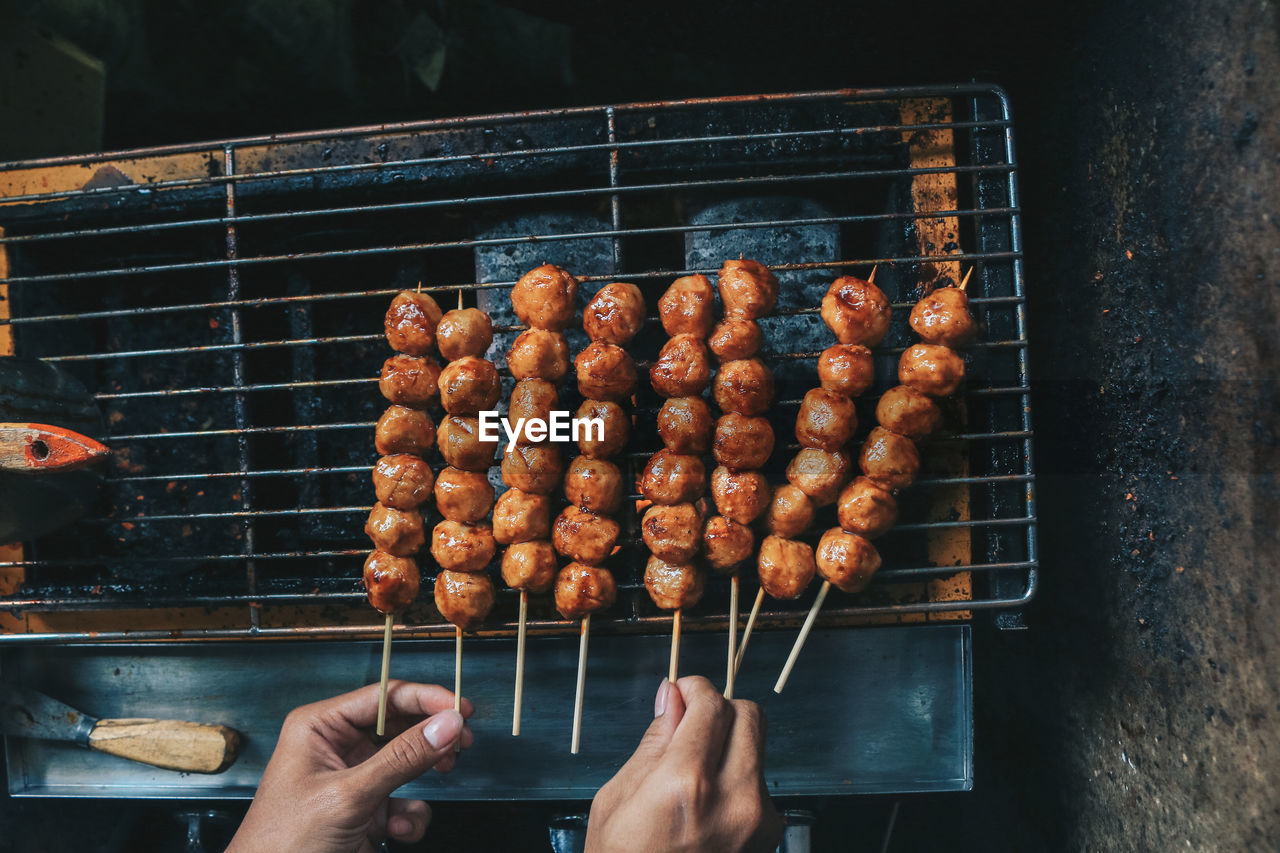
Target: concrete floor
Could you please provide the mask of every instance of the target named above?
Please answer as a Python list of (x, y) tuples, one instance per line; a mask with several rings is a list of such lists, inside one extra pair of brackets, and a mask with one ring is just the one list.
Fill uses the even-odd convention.
[[(904, 799), (890, 849), (1263, 850), (1280, 846), (1280, 585), (1276, 328), (1280, 328), (1280, 88), (1280, 52), (1275, 1), (1094, 2), (1042, 10), (988, 1), (926, 15), (904, 6), (839, 9), (815, 2), (785, 5), (758, 3), (660, 4), (616, 10), (584, 2), (563, 4), (555, 16), (573, 27), (577, 82), (530, 91), (455, 87), (426, 102), (388, 96), (364, 109), (345, 102), (298, 112), (237, 112), (216, 100), (186, 125), (157, 118), (132, 126), (108, 109), (112, 145), (201, 137), (215, 123), (225, 134), (353, 123), (375, 108), (382, 119), (614, 99), (965, 79), (993, 80), (1009, 89), (1015, 107), (1026, 228), (1044, 585), (1023, 633), (977, 632), (978, 787), (972, 794)], [(874, 799), (820, 803), (818, 849), (876, 848), (893, 801)], [(479, 806), (437, 809), (436, 848), (485, 849), (498, 842), (479, 829)], [(541, 810), (516, 805), (503, 825), (505, 846), (540, 849)], [(53, 827), (61, 804), (8, 804), (7, 821)], [(110, 806), (91, 811), (123, 837), (141, 838), (153, 812), (133, 816), (131, 836)], [(738, 66), (727, 45), (768, 44), (771, 49)], [(607, 52), (644, 61), (608, 62)]]

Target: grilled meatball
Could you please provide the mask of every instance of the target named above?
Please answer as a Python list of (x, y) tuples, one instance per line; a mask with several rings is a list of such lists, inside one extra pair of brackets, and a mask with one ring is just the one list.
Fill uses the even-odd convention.
[(612, 553), (620, 532), (619, 525), (613, 519), (584, 510), (576, 506), (567, 506), (553, 523), (552, 540), (557, 551), (573, 560), (590, 565), (599, 565)]
[(616, 598), (616, 584), (610, 572), (603, 568), (572, 562), (565, 566), (559, 573), (556, 580), (554, 596), (557, 609), (565, 619), (578, 619), (588, 614), (604, 610), (611, 606)]
[(447, 520), (437, 523), (432, 533), (431, 554), (442, 569), (457, 572), (482, 572), (495, 555), (496, 546), (490, 526), (486, 524), (468, 524)]
[(442, 315), (440, 307), (430, 295), (408, 291), (404, 291), (394, 297), (386, 313), (384, 323), (387, 340), (393, 350), (415, 356), (425, 356), (435, 347), (437, 327)]
[(522, 589), (535, 594), (540, 594), (549, 590), (555, 581), (558, 565), (556, 554), (550, 541), (541, 540), (516, 543), (507, 548), (501, 561), (501, 571), (504, 582), (513, 589)]
[(666, 448), (676, 454), (704, 454), (711, 446), (713, 424), (709, 407), (701, 397), (673, 397), (665, 401), (657, 415), (657, 430)]
[(440, 451), (446, 462), (453, 467), (474, 471), (486, 471), (494, 462), (498, 440), (486, 441), (481, 439), (478, 418), (450, 415), (445, 417), (439, 428), (438, 441)]
[(531, 328), (559, 331), (570, 325), (574, 318), (577, 280), (561, 267), (545, 264), (527, 273), (518, 280), (510, 294), (512, 305), (520, 321)]
[(874, 538), (888, 531), (897, 520), (898, 512), (896, 502), (891, 493), (864, 476), (859, 476), (841, 492), (838, 504), (837, 516), (841, 529), (869, 538)]
[(714, 292), (709, 280), (702, 274), (677, 278), (668, 288), (659, 300), (658, 309), (662, 325), (669, 336), (692, 334), (702, 339), (708, 335), (713, 324)]
[(548, 496), (528, 493), (516, 488), (510, 488), (499, 497), (493, 510), (492, 531), (496, 542), (503, 544), (519, 543), (549, 538), (551, 529), (550, 500)]
[(435, 426), (430, 416), (424, 411), (393, 404), (386, 410), (377, 423), (375, 431), (375, 447), (380, 455), (392, 455), (404, 453), (422, 456), (431, 448), (435, 441)]
[(811, 499), (797, 486), (788, 483), (774, 489), (765, 520), (766, 527), (771, 534), (788, 539), (797, 537), (811, 525), (815, 514), (815, 506)]
[(439, 380), (441, 402), (447, 413), (459, 415), (475, 415), (480, 411), (493, 409), (501, 395), (501, 386), (496, 367), (487, 360), (470, 356), (449, 363), (442, 371)]
[(702, 544), (707, 564), (717, 571), (723, 573), (733, 573), (735, 567), (750, 558), (754, 544), (754, 536), (750, 528), (723, 516), (716, 515), (708, 519), (702, 533)]
[(615, 345), (602, 343), (591, 343), (579, 353), (575, 360), (578, 388), (584, 398), (595, 400), (618, 401), (627, 399), (634, 391), (637, 379), (636, 367), (630, 355), (623, 349)]
[(469, 356), (480, 357), (484, 356), (492, 342), (493, 336), (491, 319), (484, 311), (474, 308), (452, 310), (444, 314), (437, 327), (437, 345), (442, 357), (449, 361), (457, 360)]
[[(555, 386), (549, 381), (538, 379), (526, 379), (517, 382), (510, 395), (508, 417), (514, 426), (520, 419), (538, 419), (545, 423), (550, 423), (551, 411), (559, 407), (558, 393)], [(521, 429), (516, 439), (518, 444), (530, 444), (539, 443), (530, 439), (525, 429)], [(539, 441), (545, 440), (546, 436), (542, 436)]]
[(763, 467), (772, 453), (774, 445), (774, 434), (768, 419), (761, 417), (748, 417), (735, 413), (728, 413), (717, 420), (714, 437), (713, 454), (719, 464), (734, 470), (757, 469)]
[(881, 566), (881, 558), (875, 547), (866, 537), (834, 527), (828, 530), (822, 537), (816, 550), (816, 563), (818, 574), (844, 592), (855, 593), (866, 587), (874, 573)]
[(752, 320), (770, 314), (776, 305), (778, 296), (778, 282), (774, 274), (755, 260), (726, 260), (719, 273), (718, 288), (726, 317)]
[(891, 432), (883, 427), (875, 427), (864, 444), (859, 463), (863, 474), (882, 488), (892, 491), (907, 487), (913, 482), (919, 468), (919, 456), (914, 443), (909, 439)]
[(711, 376), (710, 356), (705, 343), (702, 339), (690, 334), (683, 334), (673, 337), (664, 344), (657, 360), (650, 369), (650, 382), (655, 392), (664, 397), (678, 397), (697, 396), (708, 386)]
[(592, 458), (607, 458), (618, 454), (626, 446), (630, 431), (630, 419), (624, 410), (615, 402), (588, 399), (577, 410), (575, 417), (580, 420), (600, 420), (603, 424), (603, 435), (599, 430), (589, 427), (582, 430), (578, 436), (577, 443), (582, 454)]
[(666, 610), (674, 610), (693, 606), (700, 599), (703, 592), (703, 580), (700, 572), (691, 564), (674, 564), (665, 561), (656, 556), (651, 556), (646, 564), (644, 579), (645, 585), (652, 599), (659, 608)]
[(879, 400), (876, 410), (876, 418), (880, 425), (893, 432), (914, 439), (924, 438), (933, 432), (937, 427), (941, 414), (939, 407), (930, 397), (906, 385), (899, 385), (888, 390)]
[(493, 582), (487, 574), (442, 570), (437, 575), (434, 585), (434, 600), (437, 608), (448, 621), (464, 631), (473, 630), (481, 624), (492, 609), (495, 599), (495, 590)]
[(480, 521), (487, 515), (494, 505), (494, 489), (485, 473), (468, 471), (449, 466), (441, 471), (435, 483), (434, 493), (436, 506), (445, 519), (470, 524)]
[(669, 563), (684, 563), (690, 561), (697, 554), (701, 541), (702, 513), (696, 505), (690, 502), (668, 506), (651, 506), (645, 512), (641, 523), (643, 541), (653, 555)]
[(363, 581), (370, 604), (378, 611), (385, 614), (395, 614), (407, 609), (416, 599), (420, 584), (419, 570), (415, 561), (406, 557), (400, 557), (375, 549), (364, 562)]
[(583, 314), (583, 326), (590, 340), (618, 345), (623, 345), (630, 341), (642, 328), (645, 318), (645, 303), (639, 288), (632, 283), (617, 282), (604, 285), (585, 307)]
[(504, 454), (501, 464), (501, 478), (510, 487), (534, 494), (549, 495), (553, 493), (560, 482), (563, 471), (563, 465), (559, 451), (554, 445), (519, 445)]
[(392, 403), (418, 407), (426, 407), (438, 393), (438, 380), (442, 369), (431, 357), (416, 357), (400, 354), (388, 358), (383, 364), (379, 384), (382, 395)]
[(716, 325), (712, 331), (708, 340), (709, 347), (719, 361), (724, 362), (751, 358), (759, 352), (763, 343), (763, 335), (759, 325), (751, 320), (728, 318)]
[(812, 580), (817, 571), (812, 548), (806, 543), (771, 535), (762, 540), (757, 563), (761, 587), (773, 598), (781, 600), (795, 599), (801, 595)]
[(713, 385), (713, 396), (716, 404), (723, 412), (733, 412), (750, 416), (761, 415), (769, 409), (774, 399), (774, 383), (772, 373), (762, 361), (754, 358), (730, 361), (723, 363), (716, 375)]
[(395, 509), (414, 509), (432, 495), (433, 483), (433, 474), (427, 463), (417, 456), (408, 454), (397, 454), (380, 458), (374, 468), (372, 477), (378, 502)]
[(365, 526), (365, 531), (377, 550), (384, 551), (398, 557), (407, 557), (419, 551), (425, 540), (422, 515), (416, 510), (401, 510), (388, 507), (380, 503), (376, 503), (371, 511)]
[(640, 490), (644, 497), (656, 504), (667, 505), (692, 502), (705, 492), (705, 469), (699, 457), (673, 453), (668, 450), (662, 450), (650, 457), (640, 479)]
[(944, 346), (925, 344), (916, 344), (906, 350), (900, 358), (898, 370), (899, 382), (925, 394), (939, 397), (952, 395), (964, 377), (965, 367), (963, 359), (956, 351)]
[(583, 509), (602, 514), (614, 514), (621, 507), (624, 494), (622, 473), (617, 466), (609, 461), (593, 459), (585, 456), (578, 456), (572, 460), (564, 475), (564, 492), (570, 503)]
[(741, 524), (749, 524), (768, 508), (771, 490), (766, 478), (758, 471), (748, 471), (734, 472), (724, 466), (719, 466), (713, 472), (711, 478), (711, 490), (714, 503), (721, 514)]
[(562, 334), (539, 329), (531, 329), (523, 332), (516, 338), (506, 356), (508, 366), (515, 379), (540, 378), (557, 384), (567, 374), (569, 367), (569, 352), (567, 342)]
[(800, 446), (835, 452), (843, 448), (852, 436), (857, 426), (857, 417), (854, 403), (848, 397), (834, 391), (820, 388), (808, 391), (804, 397), (798, 413), (795, 428), (795, 434)]
[(889, 328), (891, 305), (884, 293), (874, 283), (852, 276), (842, 276), (833, 282), (821, 303), (821, 316), (823, 321), (835, 334), (840, 343), (876, 346), (883, 340)]
[(856, 397), (862, 394), (874, 383), (874, 366), (871, 350), (860, 344), (836, 344), (823, 351), (819, 358), (817, 369), (821, 387), (841, 394), (848, 397)]
[(793, 458), (786, 470), (787, 481), (799, 488), (818, 506), (824, 506), (835, 501), (847, 480), (851, 465), (849, 456), (842, 452), (832, 452), (803, 447)]
[(910, 313), (909, 325), (925, 342), (953, 347), (961, 346), (973, 339), (977, 332), (977, 324), (969, 310), (967, 294), (957, 287), (943, 287), (935, 290), (918, 301)]

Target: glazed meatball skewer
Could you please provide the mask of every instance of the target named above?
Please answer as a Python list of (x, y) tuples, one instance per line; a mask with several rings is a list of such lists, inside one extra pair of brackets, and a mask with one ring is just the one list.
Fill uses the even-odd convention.
[(645, 565), (645, 587), (658, 608), (673, 611), (669, 681), (677, 679), (683, 607), (695, 604), (703, 592), (703, 579), (693, 560), (701, 545), (703, 512), (698, 503), (705, 490), (706, 474), (701, 455), (709, 449), (712, 427), (710, 411), (701, 396), (711, 382), (711, 360), (706, 341), (714, 321), (714, 291), (706, 276), (694, 275), (676, 279), (659, 300), (659, 317), (669, 337), (649, 371), (650, 383), (655, 392), (666, 400), (658, 415), (658, 429), (666, 448), (650, 458), (640, 479), (640, 494), (651, 503), (641, 521), (643, 540), (652, 555)]
[(915, 332), (932, 343), (910, 346), (899, 359), (898, 376), (900, 384), (882, 395), (876, 410), (877, 425), (863, 444), (859, 462), (863, 474), (847, 487), (840, 496), (838, 511), (839, 525), (824, 532), (817, 549), (816, 568), (825, 580), (773, 690), (781, 693), (832, 584), (850, 594), (864, 589), (881, 565), (880, 555), (870, 540), (891, 528), (898, 514), (893, 493), (911, 485), (919, 468), (919, 455), (914, 442), (932, 433), (941, 417), (935, 399), (952, 395), (965, 375), (962, 356), (945, 344), (958, 345), (969, 341), (976, 331), (976, 324), (968, 309), (967, 275), (958, 287), (939, 288), (922, 297), (912, 309), (909, 322)]
[(598, 423), (600, 429), (586, 428), (578, 437), (579, 454), (567, 468), (564, 479), (564, 492), (569, 504), (554, 522), (552, 537), (555, 550), (571, 560), (559, 573), (556, 588), (556, 606), (565, 618), (580, 618), (580, 641), (571, 742), (571, 755), (579, 751), (585, 683), (585, 672), (591, 614), (612, 605), (617, 590), (612, 575), (603, 564), (614, 551), (621, 529), (611, 516), (621, 508), (625, 494), (621, 470), (609, 459), (624, 450), (631, 424), (622, 404), (631, 399), (636, 383), (636, 367), (624, 347), (638, 333), (644, 321), (645, 305), (639, 289), (631, 283), (615, 282), (602, 286), (583, 310), (583, 327), (591, 342), (575, 359), (576, 384), (585, 401), (578, 411), (577, 418)]
[(874, 372), (870, 346), (879, 344), (887, 332), (891, 313), (890, 301), (875, 284), (875, 267), (867, 280), (845, 275), (835, 280), (822, 301), (821, 317), (836, 334), (837, 342), (822, 353), (816, 366), (821, 386), (806, 393), (797, 416), (795, 435), (801, 447), (786, 469), (788, 483), (774, 490), (766, 518), (767, 536), (762, 543), (757, 562), (762, 587), (751, 610), (737, 662), (739, 667), (765, 593), (784, 600), (800, 597), (817, 572), (813, 548), (795, 538), (810, 526), (818, 507), (835, 502), (852, 466), (845, 446), (858, 425), (853, 400), (871, 386)]
[(431, 358), (441, 311), (432, 297), (421, 293), (421, 284), (416, 292), (402, 292), (393, 299), (383, 322), (388, 342), (397, 353), (385, 361), (378, 386), (391, 405), (379, 421), (375, 433), (375, 447), (382, 456), (374, 467), (373, 478), (377, 500), (365, 528), (376, 548), (364, 565), (363, 579), (371, 604), (385, 615), (376, 733), (384, 735), (391, 646), (395, 615), (410, 606), (418, 594), (421, 573), (411, 556), (424, 544), (423, 520), (417, 508), (432, 495), (433, 474), (421, 457), (433, 445), (436, 427), (424, 409), (438, 394), (439, 365)]
[(726, 261), (717, 280), (725, 317), (712, 332), (709, 344), (721, 366), (712, 394), (721, 413), (716, 425), (712, 451), (718, 466), (711, 476), (712, 497), (720, 514), (709, 519), (702, 534), (707, 563), (718, 572), (730, 574), (730, 614), (724, 697), (733, 699), (738, 654), (739, 570), (754, 550), (754, 535), (749, 525), (768, 507), (771, 489), (759, 470), (766, 464), (774, 449), (774, 433), (764, 413), (773, 403), (773, 376), (757, 357), (764, 337), (757, 321), (772, 312), (777, 303), (778, 281), (766, 267), (750, 260)]
[[(480, 470), (467, 470), (451, 463), (438, 474), (434, 489), (436, 505), (443, 517), (432, 532), (431, 552), (440, 569), (435, 580), (434, 598), (437, 608), (455, 627), (455, 709), (460, 711), (463, 632), (477, 627), (488, 615), (495, 601), (494, 585), (486, 570), (497, 549), (490, 524), (485, 523), (494, 505), (494, 490), (487, 478), (487, 464)], [(450, 418), (475, 418), (480, 412), (493, 409), (500, 397), (501, 387), (496, 367), (483, 357), (492, 342), (492, 320), (482, 310), (463, 308), (462, 289), (458, 290), (458, 308), (441, 317), (437, 334), (441, 354), (450, 360), (439, 376), (439, 391), (442, 405)]]
[[(560, 453), (543, 442), (531, 443), (526, 435), (517, 436), (519, 446), (503, 456), (502, 479), (508, 487), (494, 508), (493, 523), (495, 539), (506, 547), (502, 560), (502, 577), (509, 587), (520, 590), (512, 728), (512, 736), (519, 736), (521, 727), (529, 593), (546, 593), (554, 584), (558, 567), (551, 539), (550, 497), (560, 482)], [(568, 347), (561, 330), (571, 317), (576, 281), (565, 271), (546, 265), (524, 276), (512, 291), (513, 308), (529, 328), (516, 339), (507, 355), (507, 364), (517, 381), (509, 402), (509, 419), (538, 418), (549, 420), (551, 410), (558, 406), (558, 386), (568, 371)], [(542, 305), (550, 300), (560, 307), (557, 312), (539, 312)]]

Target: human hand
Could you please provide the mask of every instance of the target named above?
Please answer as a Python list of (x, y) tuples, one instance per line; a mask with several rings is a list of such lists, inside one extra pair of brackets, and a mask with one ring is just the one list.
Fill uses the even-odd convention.
[(371, 853), (383, 838), (412, 842), (422, 839), (430, 819), (430, 809), (424, 801), (389, 798), (393, 791), (431, 769), (447, 773), (455, 763), (454, 743), (460, 740), (463, 748), (471, 746), (473, 736), (463, 720), (475, 711), (471, 703), (463, 698), (461, 717), (454, 709), (453, 693), (440, 686), (391, 681), (388, 687), (386, 731), (392, 739), (380, 748), (371, 739), (379, 701), (379, 685), (371, 685), (337, 697), (297, 708), (287, 716), (255, 797), (227, 853), (299, 851), (313, 853)]
[(704, 677), (685, 677), (672, 684), (664, 680), (655, 699), (655, 717), (634, 755), (594, 797), (588, 820), (587, 853), (628, 850), (665, 851), (774, 851), (781, 837), (782, 823), (764, 786), (763, 769), (765, 725), (757, 704), (742, 700), (727, 701)]

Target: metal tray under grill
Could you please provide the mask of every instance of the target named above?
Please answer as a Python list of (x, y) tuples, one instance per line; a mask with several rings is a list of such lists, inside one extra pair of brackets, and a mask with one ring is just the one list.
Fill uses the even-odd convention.
[[(199, 717), (233, 726), (247, 736), (240, 758), (226, 773), (210, 776), (165, 771), (62, 743), (6, 739), (9, 791), (16, 796), (203, 798), (251, 798), (274, 747), (283, 717), (297, 704), (332, 696), (377, 676), (379, 649), (375, 643), (277, 643), (246, 650), (242, 643), (7, 647), (0, 656), (6, 679), (16, 680), (103, 716)], [(762, 635), (738, 684), (743, 694), (759, 698), (770, 720), (765, 776), (774, 796), (966, 790), (973, 786), (970, 626), (952, 624), (905, 631), (892, 628), (817, 631), (811, 638), (812, 665), (799, 667), (791, 687), (780, 697), (767, 690), (788, 650), (790, 638), (778, 633)], [(523, 735), (509, 737), (514, 642), (505, 639), (474, 641), (468, 653), (466, 692), (476, 703), (475, 744), (452, 775), (427, 774), (401, 791), (433, 800), (589, 799), (626, 759), (651, 719), (653, 692), (666, 670), (667, 643), (663, 638), (612, 636), (593, 641), (581, 755), (569, 755), (570, 714), (577, 659), (576, 643), (567, 637), (546, 639), (529, 658)], [(397, 649), (396, 668), (402, 676), (447, 683), (452, 665), (451, 642), (407, 641)], [(724, 638), (701, 633), (687, 638), (684, 658), (692, 670), (723, 668)], [(814, 714), (815, 695), (837, 712)], [(841, 660), (838, 673), (828, 663)]]
[[(695, 271), (713, 275), (721, 260), (743, 254), (773, 266), (783, 284), (778, 316), (767, 321), (766, 358), (778, 375), (773, 481), (781, 482), (798, 400), (815, 384), (815, 358), (832, 341), (816, 314), (817, 300), (835, 274), (871, 271), (896, 304), (894, 327), (877, 355), (878, 385), (859, 405), (863, 436), (908, 336), (906, 310), (925, 286), (975, 268), (969, 290), (986, 335), (967, 352), (968, 384), (947, 413), (947, 434), (924, 445), (922, 479), (903, 500), (900, 524), (880, 542), (886, 564), (866, 593), (830, 598), (820, 624), (936, 621), (1020, 608), (1036, 591), (1035, 519), (1024, 296), (1012, 123), (1004, 93), (988, 85), (866, 90), (567, 109), (233, 141), (0, 165), (0, 346), (59, 364), (96, 392), (114, 455), (94, 514), (0, 559), (0, 642), (370, 636), (380, 625), (359, 589), (363, 519), (371, 501), (372, 425), (383, 405), (374, 378), (387, 353), (380, 318), (392, 293), (420, 283), (443, 304), (481, 305), (496, 318), (495, 361), (517, 331), (503, 290), (526, 268), (546, 260), (584, 277), (583, 298), (613, 278), (638, 283), (651, 306), (673, 277)], [(637, 518), (624, 518), (626, 544), (615, 561), (620, 603), (593, 621), (593, 633), (665, 633), (670, 622), (644, 594)], [(685, 616), (691, 629), (725, 627), (728, 583), (713, 577), (703, 601)], [(426, 595), (396, 629), (399, 636), (432, 637), (450, 633)], [(652, 391), (637, 396), (637, 439), (627, 457), (633, 468), (655, 449)], [(534, 635), (575, 633), (546, 600), (534, 600), (529, 628)], [(796, 625), (813, 597), (766, 605), (761, 629)], [(515, 628), (515, 596), (503, 593), (483, 634), (508, 636)], [(656, 354), (662, 335), (652, 327), (634, 348), (641, 361)]]

